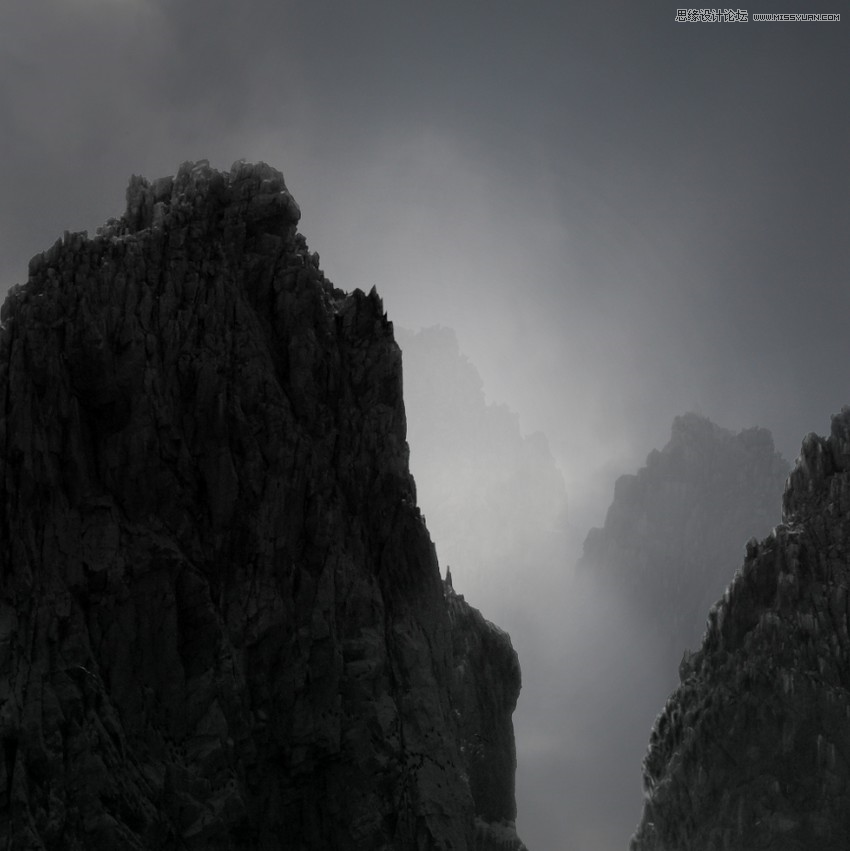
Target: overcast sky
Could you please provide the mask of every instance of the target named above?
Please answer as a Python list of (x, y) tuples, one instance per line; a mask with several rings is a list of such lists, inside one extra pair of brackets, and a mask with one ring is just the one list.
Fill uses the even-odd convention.
[[(265, 159), (282, 170), (304, 213), (302, 228), (333, 282), (346, 289), (377, 286), (394, 321), (412, 327), (439, 323), (453, 327), (493, 398), (513, 406), (528, 429), (545, 431), (563, 467), (574, 503), (596, 470), (610, 478), (664, 442), (673, 416), (695, 407), (732, 429), (757, 423), (773, 429), (782, 451), (794, 457), (805, 431), (827, 429), (829, 414), (850, 400), (848, 315), (850, 252), (850, 40), (847, 23), (676, 23), (674, 5), (600, 1), (585, 9), (568, 3), (321, 2), (153, 0), (34, 0), (6, 3), (0, 15), (1, 149), (5, 176), (0, 215), (0, 279), (8, 285), (24, 278), (27, 260), (68, 229), (93, 228), (121, 210), (128, 175), (163, 176), (188, 159), (206, 158), (223, 168), (238, 158)], [(820, 7), (761, 0), (755, 11), (842, 11), (843, 1)]]
[(281, 2), (277, 0), (7, 0), (0, 12), (0, 149), (5, 174), (0, 199), (0, 283), (4, 289), (25, 279), (27, 261), (67, 230), (90, 229), (123, 211), (126, 183), (132, 172), (154, 177), (173, 173), (182, 161), (204, 158), (225, 169), (237, 158), (262, 159), (281, 169), (303, 212), (302, 229), (333, 283), (345, 289), (378, 287), (391, 318), (409, 329), (440, 323), (456, 330), (461, 347), (479, 369), (489, 398), (511, 405), (526, 431), (543, 430), (564, 473), (575, 524), (601, 523), (616, 474), (635, 471), (651, 448), (664, 446), (673, 416), (694, 408), (733, 430), (758, 423), (773, 430), (780, 450), (792, 460), (806, 431), (828, 431), (830, 414), (850, 402), (850, 11), (845, 0), (758, 0), (747, 12), (841, 12), (840, 23), (677, 23), (672, 2), (488, 2)]

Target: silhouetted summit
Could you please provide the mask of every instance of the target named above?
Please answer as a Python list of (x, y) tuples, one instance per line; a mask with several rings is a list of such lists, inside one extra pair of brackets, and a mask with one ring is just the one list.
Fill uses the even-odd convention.
[(265, 165), (237, 164), (226, 174), (201, 163), (183, 165), (173, 179), (130, 181), (125, 216), (107, 223), (94, 238), (70, 233), (31, 263), (29, 282), (11, 292), (3, 308), (0, 341), (0, 739), (0, 845), (23, 849), (522, 849), (514, 831), (512, 712), (519, 692), (519, 667), (508, 638), (444, 587), (409, 472), (399, 350), (376, 292), (346, 294), (329, 284), (296, 228), (300, 214), (279, 172)]

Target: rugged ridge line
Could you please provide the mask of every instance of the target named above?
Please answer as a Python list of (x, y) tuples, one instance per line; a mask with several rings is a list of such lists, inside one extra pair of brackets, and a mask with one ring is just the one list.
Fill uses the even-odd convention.
[(830, 437), (807, 436), (783, 497), (783, 520), (764, 541), (750, 540), (743, 565), (720, 602), (711, 610), (702, 647), (680, 665), (680, 684), (656, 722), (643, 770), (647, 797), (642, 821), (631, 844), (633, 851), (769, 849), (776, 851), (845, 849), (850, 831), (850, 813), (846, 805), (850, 782), (850, 614), (848, 607), (850, 562), (850, 408), (833, 417)]
[[(503, 666), (504, 684), (488, 682), (472, 663), (476, 641), (494, 641), (492, 630), (447, 602), (432, 543), (418, 508), (408, 462), (399, 352), (377, 292), (344, 294), (329, 283), (296, 227), (301, 214), (278, 170), (239, 162), (226, 174), (201, 161), (153, 183), (134, 176), (127, 192), (127, 212), (95, 235), (69, 234), (31, 262), (29, 282), (11, 291), (0, 315), (0, 736), (0, 842), (19, 849), (519, 849), (511, 794), (494, 801), (474, 788), (477, 766), (465, 753), (467, 704), (499, 715), (477, 719), (507, 731), (519, 686), (519, 667)], [(512, 736), (504, 736), (505, 758), (491, 769), (512, 789)], [(494, 687), (514, 696), (500, 703), (485, 697)], [(499, 654), (513, 655), (507, 636), (500, 635)]]

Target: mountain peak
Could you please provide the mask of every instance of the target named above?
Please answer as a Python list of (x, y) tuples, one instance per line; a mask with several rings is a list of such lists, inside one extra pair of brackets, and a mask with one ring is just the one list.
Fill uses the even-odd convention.
[[(240, 162), (223, 174), (201, 161), (158, 181), (131, 178), (124, 217), (109, 221), (94, 238), (70, 233), (30, 263), (30, 279), (6, 298), (0, 342), (0, 664), (0, 845), (25, 848), (158, 849), (352, 848), (523, 849), (514, 829), (513, 771), (516, 762), (510, 720), (520, 683), (509, 639), (446, 600), (433, 545), (418, 508), (409, 468), (399, 349), (377, 293), (341, 292), (326, 279), (296, 227), (300, 213), (278, 170)], [(495, 725), (502, 733), (486, 760), (466, 747)], [(483, 673), (478, 661), (483, 646), (497, 646), (505, 664)], [(469, 777), (486, 777), (490, 768), (494, 783), (475, 787)]]
[(213, 169), (205, 159), (197, 162), (185, 162), (175, 176), (162, 178), (151, 183), (141, 176), (132, 176), (126, 193), (127, 203), (124, 222), (131, 232), (153, 226), (168, 226), (173, 216), (196, 216), (200, 213), (215, 214), (229, 207), (249, 225), (262, 223), (271, 232), (277, 231), (284, 235), (300, 221), (300, 209), (286, 187), (283, 174), (264, 162), (252, 163), (237, 161), (228, 173)]

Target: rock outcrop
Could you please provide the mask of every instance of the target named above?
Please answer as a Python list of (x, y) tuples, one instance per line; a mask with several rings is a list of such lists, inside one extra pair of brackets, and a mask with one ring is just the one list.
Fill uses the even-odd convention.
[(668, 648), (677, 663), (685, 647), (695, 648), (701, 640), (707, 610), (723, 593), (739, 564), (744, 542), (753, 535), (765, 535), (779, 519), (781, 494), (790, 467), (775, 449), (769, 430), (751, 427), (736, 434), (718, 426), (705, 417), (691, 413), (675, 418), (667, 446), (649, 453), (646, 464), (637, 474), (619, 477), (603, 529), (592, 529), (585, 542), (582, 569), (590, 571), (614, 593), (622, 595)]
[(681, 684), (657, 720), (644, 766), (646, 801), (642, 822), (632, 843), (633, 851), (765, 849), (788, 851), (846, 849), (850, 831), (850, 669), (848, 590), (850, 584), (850, 408), (833, 418), (830, 437), (808, 436), (785, 490), (782, 522), (763, 541), (750, 540), (745, 560), (721, 601), (710, 612), (702, 648), (681, 663)]
[(461, 750), (475, 804), (477, 842), (484, 848), (498, 848), (504, 851), (523, 851), (524, 847), (516, 837), (515, 826), (516, 809), (514, 784), (516, 765), (513, 727), (511, 717), (519, 696), (521, 680), (518, 658), (506, 634), (467, 603), (462, 595), (456, 594), (448, 580), (445, 590), (452, 627), (454, 670), (454, 701)]
[[(328, 283), (296, 227), (300, 213), (277, 170), (239, 163), (228, 173), (186, 163), (174, 178), (130, 181), (125, 216), (111, 221), (92, 239), (71, 233), (31, 262), (29, 282), (11, 292), (2, 310), (0, 396), (0, 845), (18, 849), (520, 849), (513, 826), (511, 713), (519, 689), (518, 668), (507, 637), (446, 595), (408, 469), (400, 353), (376, 292), (345, 294)], [(479, 752), (472, 744), (491, 733), (477, 724), (495, 724), (499, 745)]]

